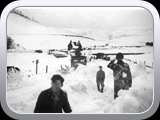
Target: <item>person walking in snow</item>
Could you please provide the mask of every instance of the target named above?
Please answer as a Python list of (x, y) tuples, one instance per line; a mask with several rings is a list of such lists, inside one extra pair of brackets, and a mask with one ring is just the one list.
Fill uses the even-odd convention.
[(96, 74), (96, 80), (98, 91), (102, 92), (103, 94), (104, 85), (105, 87), (104, 83), (105, 77), (105, 73), (102, 69), (102, 66), (99, 66), (99, 70)]
[(45, 90), (41, 92), (37, 100), (36, 105), (34, 111), (34, 113), (60, 113), (64, 112), (67, 113), (71, 113), (72, 111), (72, 110), (69, 103), (67, 95), (67, 93), (60, 88), (63, 86), (64, 78), (61, 76), (57, 74), (55, 75), (53, 75), (51, 79), (52, 83), (51, 81), (51, 88)]
[[(129, 65), (127, 63), (123, 62), (123, 59), (124, 57), (122, 53), (118, 53), (116, 56), (116, 58), (112, 60), (111, 61), (108, 65), (107, 67), (113, 70), (114, 82), (114, 99), (118, 97), (118, 91), (122, 89), (127, 90), (132, 86), (132, 77)], [(114, 62), (117, 60), (117, 63)]]

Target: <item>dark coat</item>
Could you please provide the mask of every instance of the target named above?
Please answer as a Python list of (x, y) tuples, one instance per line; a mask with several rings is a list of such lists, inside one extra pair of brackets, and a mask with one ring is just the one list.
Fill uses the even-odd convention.
[[(130, 69), (128, 64), (122, 61), (118, 61), (117, 63), (114, 63), (112, 60), (108, 65), (107, 67), (113, 70), (113, 74), (115, 82), (117, 82), (121, 80), (124, 80), (125, 83), (126, 81), (129, 86), (130, 87), (131, 87), (132, 81), (132, 77)], [(127, 73), (126, 74), (126, 77), (123, 77), (123, 72)]]
[(99, 81), (104, 81), (105, 77), (105, 72), (103, 70), (99, 70), (96, 75), (96, 79), (97, 83)]
[(71, 41), (68, 45), (68, 50), (71, 50), (73, 48), (72, 43)]
[(35, 107), (34, 113), (62, 113), (62, 109), (65, 113), (69, 113), (72, 112), (70, 105), (68, 101), (67, 93), (62, 90), (60, 92), (57, 103), (54, 102), (54, 98), (51, 88), (48, 89), (43, 91), (42, 91), (39, 96)]
[(114, 61), (111, 61), (108, 65), (107, 67), (113, 70), (114, 82), (114, 98), (118, 97), (118, 92), (121, 88), (122, 89), (128, 90), (130, 86), (131, 87), (132, 85), (132, 77), (129, 65), (126, 63), (122, 61), (118, 61), (117, 63), (114, 63)]

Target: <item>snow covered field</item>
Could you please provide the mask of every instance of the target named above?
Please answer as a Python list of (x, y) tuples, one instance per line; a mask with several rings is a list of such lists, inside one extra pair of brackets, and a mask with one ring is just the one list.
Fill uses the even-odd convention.
[[(35, 23), (15, 14), (11, 13), (8, 18), (7, 25), (7, 35), (11, 37), (17, 45), (19, 44), (29, 50), (42, 49), (57, 49), (66, 48), (70, 40), (77, 41), (81, 41), (83, 47), (92, 47), (96, 45), (102, 45), (109, 44), (104, 48), (108, 48), (105, 50), (101, 50), (83, 51), (87, 54), (96, 52), (113, 53), (121, 52), (126, 53), (145, 53), (141, 55), (128, 55), (124, 56), (126, 61), (129, 65), (132, 73), (133, 81), (132, 87), (128, 90), (120, 90), (118, 94), (119, 96), (117, 99), (113, 100), (113, 72), (107, 68), (109, 61), (99, 60), (101, 59), (96, 60), (88, 61), (87, 66), (79, 65), (75, 72), (72, 68), (69, 73), (65, 74), (61, 72), (61, 64), (64, 68), (65, 65), (70, 66), (70, 57), (57, 58), (52, 55), (48, 55), (47, 53), (31, 53), (7, 52), (7, 66), (16, 66), (22, 70), (17, 73), (11, 72), (7, 75), (6, 86), (6, 100), (10, 109), (17, 113), (33, 113), (33, 112), (37, 98), (41, 91), (46, 89), (51, 86), (51, 78), (53, 74), (61, 74), (65, 79), (64, 85), (62, 89), (67, 92), (70, 104), (74, 113), (79, 114), (98, 114), (131, 113), (141, 113), (147, 111), (151, 106), (154, 99), (154, 84), (153, 51), (153, 47), (145, 46), (145, 42), (153, 42), (153, 29), (138, 30), (133, 28), (114, 31), (107, 30), (107, 32), (102, 30), (84, 30), (62, 29), (54, 29), (45, 27), (39, 24)], [(99, 65), (102, 65), (104, 70), (106, 74), (105, 84), (105, 88), (104, 93), (98, 92), (96, 84), (96, 73), (98, 70)], [(86, 37), (95, 38), (95, 40), (79, 37), (71, 37), (62, 36), (62, 34), (68, 35), (72, 34), (77, 35), (85, 35)], [(39, 60), (38, 69), (38, 74), (36, 74), (36, 65), (35, 61), (38, 59)], [(108, 41), (108, 35), (112, 35), (113, 39)], [(131, 46), (136, 46), (136, 45), (144, 47), (128, 47)], [(115, 57), (115, 55), (110, 55), (111, 59)], [(46, 74), (46, 66), (48, 66), (48, 71)], [(146, 65), (151, 66), (146, 68)], [(138, 62), (135, 64), (134, 62)]]
[[(71, 70), (70, 74), (62, 74), (60, 71), (60, 65), (70, 65), (70, 57), (62, 58), (56, 58), (52, 56), (46, 54), (30, 53), (7, 53), (7, 60), (8, 58), (7, 64), (17, 66), (23, 70), (19, 73), (9, 73), (7, 81), (7, 102), (10, 108), (14, 111), (18, 113), (32, 113), (35, 107), (35, 103), (40, 92), (45, 89), (49, 88), (51, 83), (50, 79), (52, 75), (57, 73), (62, 75), (65, 79), (64, 85), (62, 89), (66, 91), (69, 97), (69, 101), (73, 110), (73, 113), (133, 113), (139, 113), (148, 110), (152, 103), (153, 99), (153, 92), (154, 74), (152, 68), (147, 68), (143, 63), (139, 64), (135, 64), (131, 62), (128, 62), (130, 66), (133, 78), (133, 87), (128, 91), (122, 90), (119, 92), (119, 96), (115, 101), (113, 98), (113, 74), (111, 70), (106, 67), (109, 61), (99, 60), (93, 60), (87, 64), (87, 66), (80, 65), (76, 71)], [(105, 89), (103, 94), (98, 92), (96, 87), (95, 76), (99, 65), (102, 65), (104, 70), (106, 74), (105, 85)], [(38, 69), (38, 74), (35, 74), (35, 63), (31, 62), (37, 59), (40, 61)], [(45, 66), (47, 65), (49, 66), (48, 73), (45, 73)]]

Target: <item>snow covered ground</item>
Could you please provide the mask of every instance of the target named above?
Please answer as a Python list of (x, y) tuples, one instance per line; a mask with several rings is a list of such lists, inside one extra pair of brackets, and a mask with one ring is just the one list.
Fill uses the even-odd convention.
[[(139, 33), (131, 28), (128, 30), (112, 31), (113, 40), (106, 40), (98, 41), (104, 38), (108, 38), (104, 32), (100, 31), (88, 32), (80, 30), (79, 34), (75, 30), (69, 29), (58, 30), (50, 28), (50, 29), (38, 24), (31, 21), (25, 19), (19, 16), (14, 14), (10, 14), (8, 18), (7, 25), (7, 34), (14, 39), (16, 44), (19, 44), (27, 49), (53, 49), (66, 48), (68, 44), (71, 39), (76, 41), (81, 40), (82, 46), (86, 46), (103, 45), (108, 44), (107, 50), (102, 50), (84, 51), (86, 52), (95, 53), (93, 52), (115, 53), (120, 52), (133, 53), (142, 52), (145, 54), (139, 55), (126, 55), (124, 59), (132, 61), (126, 61), (130, 66), (133, 78), (133, 86), (128, 90), (120, 90), (118, 99), (113, 100), (113, 72), (107, 68), (109, 61), (99, 60), (93, 60), (87, 63), (87, 66), (79, 65), (75, 71), (71, 68), (70, 73), (66, 74), (61, 72), (61, 64), (64, 68), (65, 65), (70, 66), (70, 57), (57, 58), (52, 55), (48, 55), (47, 53), (30, 53), (7, 52), (7, 66), (17, 66), (22, 70), (18, 73), (11, 72), (7, 75), (6, 86), (6, 100), (10, 109), (17, 113), (33, 113), (33, 112), (37, 98), (41, 91), (50, 87), (51, 85), (51, 78), (53, 74), (61, 74), (65, 79), (64, 85), (62, 89), (67, 92), (70, 104), (74, 113), (81, 114), (100, 114), (127, 113), (140, 113), (144, 112), (150, 108), (154, 99), (154, 81), (153, 58), (153, 47), (149, 47), (145, 46), (145, 42), (153, 42), (153, 38), (152, 31)], [(104, 70), (106, 74), (105, 84), (105, 88), (104, 93), (97, 92), (96, 83), (96, 73), (98, 70), (99, 65), (102, 65)], [(57, 35), (65, 32), (65, 34), (73, 33), (77, 35), (84, 35), (88, 37), (94, 37), (100, 39), (94, 41), (89, 39), (78, 37), (73, 37), (59, 36)], [(39, 60), (38, 69), (38, 74), (36, 74), (36, 65), (35, 61), (38, 59)], [(144, 46), (139, 48), (133, 47), (130, 48), (125, 46), (137, 46), (135, 45)], [(49, 34), (53, 34), (53, 32), (57, 36), (46, 35)], [(48, 66), (48, 71), (46, 74), (46, 66)], [(136, 59), (137, 64), (133, 63)], [(114, 58), (113, 54), (110, 58)], [(146, 68), (146, 65), (151, 66)], [(130, 34), (132, 36), (127, 36)]]
[[(153, 101), (153, 92), (154, 74), (152, 68), (147, 68), (143, 63), (135, 64), (131, 62), (126, 61), (130, 66), (133, 78), (133, 86), (129, 91), (122, 90), (118, 93), (119, 97), (115, 100), (113, 98), (113, 74), (111, 70), (106, 67), (109, 61), (99, 60), (93, 60), (87, 64), (87, 66), (80, 65), (75, 72), (73, 69), (69, 74), (62, 74), (60, 71), (60, 65), (66, 65), (70, 66), (70, 57), (62, 58), (56, 58), (53, 56), (45, 54), (32, 53), (7, 53), (7, 65), (13, 65), (19, 67), (22, 71), (19, 73), (9, 73), (7, 81), (7, 102), (10, 108), (14, 111), (18, 113), (32, 113), (34, 109), (36, 101), (38, 96), (41, 91), (50, 87), (51, 83), (50, 79), (52, 75), (57, 73), (62, 75), (65, 79), (64, 86), (61, 88), (68, 93), (69, 101), (73, 110), (73, 113), (86, 113), (90, 114), (95, 113), (139, 113), (148, 110), (151, 105)], [(97, 91), (96, 84), (95, 76), (99, 65), (102, 65), (104, 70), (106, 74), (105, 85), (105, 89), (103, 94)], [(35, 60), (39, 58), (38, 74), (35, 73)], [(49, 66), (48, 73), (45, 72), (45, 66), (47, 65)]]

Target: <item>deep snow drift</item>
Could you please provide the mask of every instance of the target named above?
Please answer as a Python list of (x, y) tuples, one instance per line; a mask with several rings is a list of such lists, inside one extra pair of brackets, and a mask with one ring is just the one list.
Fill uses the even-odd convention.
[[(95, 113), (140, 113), (145, 111), (150, 108), (153, 101), (153, 88), (154, 88), (153, 84), (154, 76), (152, 68), (147, 68), (143, 63), (139, 64), (135, 64), (131, 62), (127, 62), (130, 66), (133, 78), (133, 86), (128, 91), (122, 90), (118, 92), (119, 96), (115, 101), (113, 98), (113, 72), (106, 67), (109, 61), (99, 60), (93, 60), (86, 65), (88, 66), (79, 65), (76, 71), (71, 69), (69, 74), (63, 74), (59, 71), (60, 69), (60, 65), (70, 65), (70, 57), (62, 58), (57, 58), (45, 54), (17, 53), (7, 53), (8, 60), (8, 64), (16, 59), (17, 63), (14, 62), (14, 65), (23, 67), (23, 70), (19, 73), (11, 73), (8, 75), (9, 79), (7, 79), (7, 102), (9, 106), (14, 112), (21, 113), (32, 113), (34, 109), (36, 101), (38, 96), (41, 91), (50, 87), (51, 83), (50, 79), (52, 75), (57, 73), (62, 75), (65, 79), (64, 86), (61, 88), (68, 93), (69, 101), (74, 113), (86, 113), (90, 114)], [(105, 84), (105, 88), (104, 93), (97, 92), (95, 76), (99, 65), (102, 65), (104, 70), (106, 74)], [(36, 76), (35, 71), (35, 63), (32, 62), (32, 60), (39, 58), (40, 62), (39, 67), (39, 72)], [(47, 63), (49, 67), (48, 73), (45, 73), (45, 63)], [(11, 56), (12, 60), (10, 58)]]

